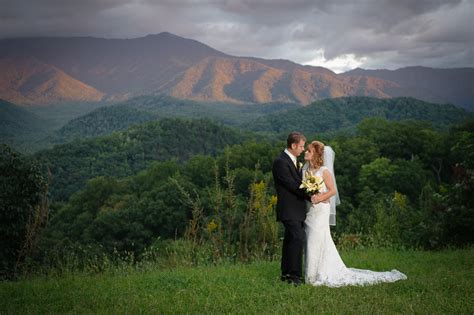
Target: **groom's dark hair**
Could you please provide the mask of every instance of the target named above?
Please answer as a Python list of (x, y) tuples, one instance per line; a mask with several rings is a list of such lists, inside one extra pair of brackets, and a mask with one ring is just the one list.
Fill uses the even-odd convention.
[(302, 133), (298, 132), (294, 131), (296, 132), (292, 132), (288, 135), (287, 142), (287, 148), (291, 148), (291, 145), (294, 143), (299, 144), (299, 143), (301, 140), (306, 141), (306, 139), (304, 135)]

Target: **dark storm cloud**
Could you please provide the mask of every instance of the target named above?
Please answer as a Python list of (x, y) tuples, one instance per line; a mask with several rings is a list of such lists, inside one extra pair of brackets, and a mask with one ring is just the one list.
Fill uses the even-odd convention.
[(31, 1), (23, 0), (0, 0), (0, 37), (49, 36), (69, 36), (94, 35), (103, 36), (108, 30), (112, 30), (117, 26), (114, 22), (114, 17), (110, 16), (110, 25), (107, 21), (107, 12), (121, 8), (127, 5), (130, 2), (126, 0), (82, 0), (78, 1), (70, 0), (35, 0)]
[(173, 0), (156, 1), (150, 0), (38, 0), (34, 1), (18, 0), (0, 0), (0, 37), (33, 36), (88, 36), (124, 38), (137, 37), (165, 31), (201, 41), (223, 52), (234, 55), (289, 59), (301, 63), (319, 64), (341, 72), (356, 66), (367, 68), (396, 68), (411, 65), (422, 65), (436, 67), (449, 67), (474, 66), (473, 46), (474, 42), (474, 16), (472, 0), (396, 0), (325, 1), (289, 0), (229, 0), (225, 1)]

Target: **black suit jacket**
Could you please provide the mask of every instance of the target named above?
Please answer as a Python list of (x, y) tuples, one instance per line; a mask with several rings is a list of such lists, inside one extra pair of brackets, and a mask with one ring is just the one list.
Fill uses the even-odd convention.
[(304, 221), (306, 217), (306, 207), (305, 200), (310, 200), (310, 198), (300, 187), (302, 179), (301, 171), (296, 168), (291, 159), (284, 151), (273, 162), (272, 172), (278, 199), (277, 206), (277, 221), (293, 220), (296, 221)]

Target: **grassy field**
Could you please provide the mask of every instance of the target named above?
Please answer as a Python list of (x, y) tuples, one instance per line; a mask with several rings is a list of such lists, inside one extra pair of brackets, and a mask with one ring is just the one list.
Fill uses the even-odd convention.
[(155, 267), (140, 271), (134, 270), (123, 271), (113, 270), (98, 275), (72, 274), (56, 277), (36, 277), (13, 282), (0, 282), (0, 314), (59, 313), (174, 314), (189, 313), (193, 314), (226, 313), (255, 314), (336, 314), (391, 314), (395, 313), (440, 314), (474, 314), (474, 249), (448, 250), (437, 252), (411, 251), (396, 251), (368, 249), (343, 252), (342, 256), (348, 266), (381, 271), (395, 268), (407, 274), (408, 280), (365, 287), (347, 287), (339, 288), (313, 287), (309, 285), (294, 287), (279, 281), (279, 262), (259, 262), (246, 265), (227, 265), (165, 270)]

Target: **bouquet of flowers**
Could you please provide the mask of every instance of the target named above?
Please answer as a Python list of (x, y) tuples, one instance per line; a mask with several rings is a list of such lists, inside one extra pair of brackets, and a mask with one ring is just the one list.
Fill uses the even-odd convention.
[(303, 189), (310, 195), (316, 194), (323, 188), (324, 182), (323, 178), (319, 176), (315, 176), (308, 171), (307, 170), (305, 174), (305, 178), (302, 182), (299, 188)]

